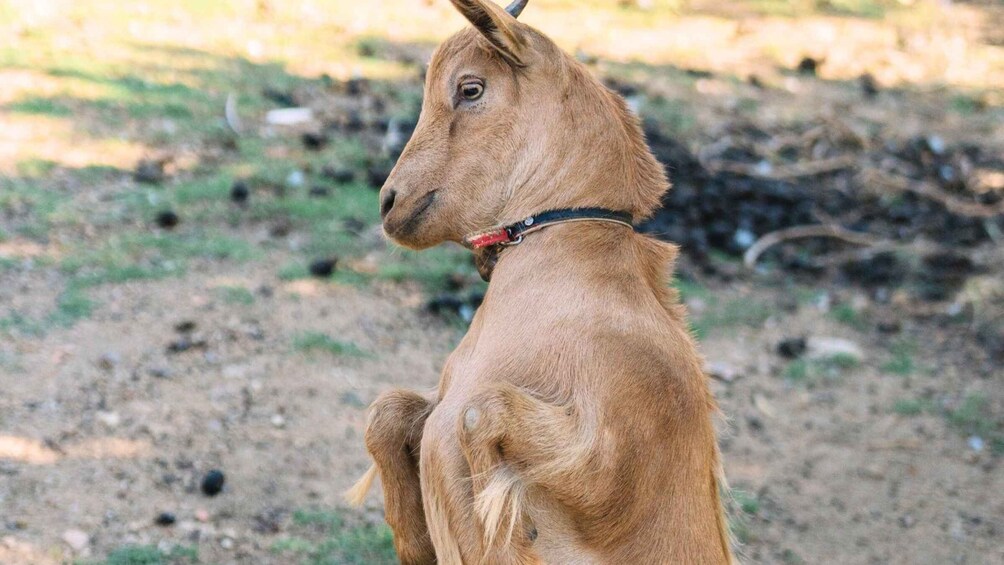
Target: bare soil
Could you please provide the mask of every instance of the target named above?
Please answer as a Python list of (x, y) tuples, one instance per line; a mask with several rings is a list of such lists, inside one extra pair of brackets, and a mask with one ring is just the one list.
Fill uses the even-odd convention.
[[(365, 407), (380, 391), (396, 386), (423, 389), (436, 385), (438, 369), (460, 331), (423, 311), (423, 293), (404, 284), (363, 289), (312, 281), (278, 282), (267, 264), (244, 268), (207, 265), (205, 271), (177, 280), (128, 284), (102, 289), (102, 306), (90, 319), (40, 340), (15, 342), (22, 366), (1, 371), (0, 516), (7, 531), (0, 546), (0, 563), (59, 563), (75, 555), (61, 538), (67, 530), (83, 530), (92, 540), (77, 556), (102, 555), (124, 544), (195, 543), (205, 563), (282, 563), (295, 558), (270, 550), (298, 508), (341, 506), (340, 494), (368, 466), (361, 439)], [(984, 366), (982, 379), (972, 373), (980, 352), (946, 332), (907, 326), (925, 339), (917, 355), (918, 375), (886, 375), (874, 367), (888, 354), (887, 338), (864, 335), (832, 320), (814, 303), (791, 306), (777, 290), (739, 287), (711, 291), (716, 295), (763, 303), (773, 311), (763, 326), (734, 328), (704, 341), (703, 350), (712, 361), (730, 363), (740, 374), (732, 383), (713, 381), (724, 417), (722, 444), (731, 485), (746, 492), (734, 512), (749, 563), (995, 563), (1003, 558), (1004, 477), (999, 456), (973, 450), (948, 420), (936, 414), (902, 415), (891, 410), (897, 401), (933, 390), (982, 394), (1000, 403), (1000, 367)], [(864, 347), (865, 363), (807, 387), (779, 377), (785, 366), (774, 350), (778, 341), (793, 335), (849, 337)], [(356, 343), (367, 355), (353, 358), (293, 350), (294, 337), (313, 329)], [(257, 290), (253, 304), (228, 305), (213, 288), (236, 282)], [(226, 472), (224, 493), (210, 499), (199, 492), (200, 477), (211, 468)], [(4, 291), (6, 300), (13, 290), (23, 300), (42, 299), (45, 281), (26, 277)], [(168, 354), (182, 322), (194, 322), (193, 342), (205, 341), (205, 347)], [(362, 520), (380, 521), (380, 500), (375, 493)], [(179, 522), (168, 528), (153, 524), (159, 512), (174, 512)]]

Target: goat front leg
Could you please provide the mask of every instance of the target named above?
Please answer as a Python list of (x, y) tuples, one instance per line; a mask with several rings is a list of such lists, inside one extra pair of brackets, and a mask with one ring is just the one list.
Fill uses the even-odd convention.
[(434, 405), (429, 400), (413, 392), (402, 390), (393, 390), (381, 395), (372, 405), (365, 437), (367, 449), (375, 461), (375, 465), (347, 495), (351, 502), (361, 503), (376, 473), (380, 475), (384, 495), (386, 520), (394, 532), (394, 542), (400, 562), (404, 565), (435, 564), (436, 558), (424, 514), (419, 474), (419, 448), (425, 423)]
[[(526, 489), (532, 484), (551, 489), (567, 490), (574, 485), (568, 484), (588, 456), (591, 444), (582, 434), (578, 416), (572, 406), (552, 404), (537, 399), (514, 386), (502, 383), (493, 385), (474, 395), (461, 412), (458, 432), (462, 449), (469, 465), (477, 512), (481, 520), (487, 563), (535, 563), (533, 543), (537, 536), (536, 528), (527, 515), (525, 507)], [(577, 490), (581, 493), (582, 486), (579, 482)]]

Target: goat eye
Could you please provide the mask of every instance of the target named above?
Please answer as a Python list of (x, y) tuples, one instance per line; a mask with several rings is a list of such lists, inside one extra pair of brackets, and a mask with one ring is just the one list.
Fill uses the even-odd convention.
[(460, 93), (465, 100), (471, 101), (479, 99), (482, 95), (484, 91), (484, 87), (482, 83), (473, 81), (461, 84), (460, 89)]

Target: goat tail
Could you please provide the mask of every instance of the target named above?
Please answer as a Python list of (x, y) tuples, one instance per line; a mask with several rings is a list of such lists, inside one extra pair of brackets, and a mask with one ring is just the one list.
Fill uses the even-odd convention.
[(362, 505), (378, 473), (378, 468), (374, 463), (359, 480), (343, 494), (345, 501), (352, 506), (357, 507)]
[[(509, 546), (518, 524), (524, 515), (526, 499), (526, 486), (509, 468), (503, 466), (492, 471), (492, 475), (476, 498), (476, 509), (484, 529), (484, 543), (487, 548)], [(505, 532), (500, 539), (499, 535), (504, 527)]]

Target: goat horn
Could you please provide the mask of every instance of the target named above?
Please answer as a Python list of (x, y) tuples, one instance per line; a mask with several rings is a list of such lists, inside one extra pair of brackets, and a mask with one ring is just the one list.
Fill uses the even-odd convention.
[(515, 18), (518, 18), (527, 4), (529, 0), (514, 0), (506, 9), (507, 12)]

